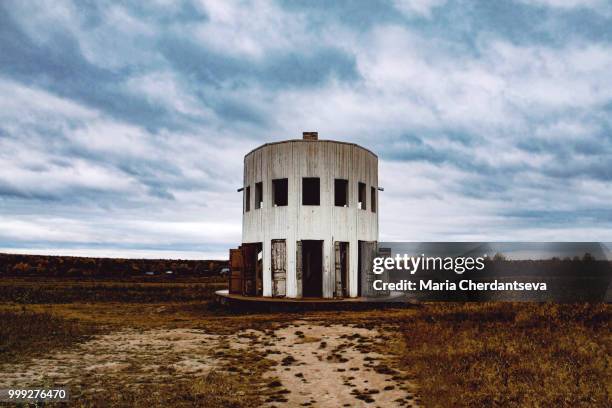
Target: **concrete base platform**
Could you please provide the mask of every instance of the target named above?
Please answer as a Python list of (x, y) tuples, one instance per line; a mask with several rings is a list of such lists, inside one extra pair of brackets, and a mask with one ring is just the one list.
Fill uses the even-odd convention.
[(234, 294), (229, 294), (229, 290), (220, 290), (215, 292), (215, 299), (217, 303), (225, 306), (234, 311), (249, 312), (294, 312), (312, 310), (368, 310), (386, 308), (392, 307), (396, 308), (413, 307), (418, 303), (412, 301), (407, 301), (396, 298), (380, 300), (380, 301), (361, 297), (355, 298), (332, 299), (322, 298), (305, 298), (299, 299), (285, 298), (254, 296), (245, 296)]

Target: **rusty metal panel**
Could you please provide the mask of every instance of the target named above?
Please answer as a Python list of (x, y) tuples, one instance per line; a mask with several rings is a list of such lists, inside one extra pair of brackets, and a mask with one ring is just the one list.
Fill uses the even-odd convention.
[(242, 252), (240, 248), (236, 249), (229, 249), (230, 263), (229, 286), (229, 294), (242, 294), (242, 275), (243, 271)]
[(287, 267), (286, 250), (286, 240), (272, 240), (271, 250), (272, 254), (271, 261), (272, 267), (273, 289), (272, 294), (275, 296), (282, 297), (286, 295), (286, 271)]

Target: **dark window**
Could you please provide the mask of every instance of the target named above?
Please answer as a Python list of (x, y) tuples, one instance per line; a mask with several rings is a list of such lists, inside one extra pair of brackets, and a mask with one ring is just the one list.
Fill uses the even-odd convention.
[(376, 196), (376, 189), (375, 187), (371, 187), (371, 201), (370, 199), (371, 206), (371, 210), (374, 214), (375, 213), (377, 209), (376, 208), (377, 203)]
[(335, 179), (334, 189), (335, 199), (335, 206), (343, 207), (348, 206), (348, 180), (342, 179)]
[(366, 184), (359, 181), (358, 186), (358, 208), (363, 210), (367, 210), (366, 203)]
[(302, 205), (320, 205), (320, 178), (302, 178)]
[(258, 209), (262, 208), (263, 204), (263, 186), (262, 182), (259, 182), (255, 184), (255, 208)]
[(274, 206), (288, 206), (288, 178), (282, 179), (276, 179), (272, 180), (272, 190), (273, 198), (272, 198)]
[(245, 212), (251, 211), (250, 210), (250, 186), (247, 186), (244, 191), (245, 191)]

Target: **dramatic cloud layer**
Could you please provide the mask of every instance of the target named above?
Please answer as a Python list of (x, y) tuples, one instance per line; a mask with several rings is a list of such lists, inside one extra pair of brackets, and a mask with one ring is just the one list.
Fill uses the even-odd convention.
[(302, 130), (318, 130), (322, 138), (357, 142), (379, 153), (382, 187), (380, 206), (381, 240), (511, 240), (612, 241), (612, 4), (605, 0), (541, 0), (487, 1), (401, 0), (381, 2), (228, 2), (224, 1), (76, 2), (60, 1), (47, 2), (2, 1), (0, 9), (0, 250), (60, 253), (162, 257), (222, 257), (240, 241), (242, 156), (263, 142), (299, 137)]

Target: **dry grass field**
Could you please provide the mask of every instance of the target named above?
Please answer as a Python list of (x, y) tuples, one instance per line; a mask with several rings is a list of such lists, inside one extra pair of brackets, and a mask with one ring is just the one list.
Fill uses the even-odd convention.
[(65, 385), (72, 392), (71, 406), (200, 406), (205, 407), (312, 406), (543, 407), (610, 407), (612, 390), (610, 318), (611, 310), (609, 305), (566, 305), (515, 303), (463, 304), (426, 304), (419, 307), (353, 312), (312, 312), (297, 314), (233, 314), (212, 304), (212, 293), (225, 285), (221, 279), (197, 278), (171, 282), (155, 282), (48, 279), (43, 283), (13, 277), (0, 282), (0, 387)]

